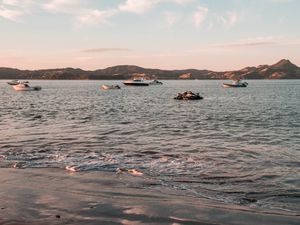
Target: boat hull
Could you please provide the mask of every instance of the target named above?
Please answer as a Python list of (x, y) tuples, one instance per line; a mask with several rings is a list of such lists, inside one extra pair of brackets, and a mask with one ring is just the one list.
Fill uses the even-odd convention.
[(141, 84), (143, 83), (138, 84), (128, 83), (124, 83), (124, 85), (138, 86), (148, 86), (150, 85), (145, 83)]
[(231, 84), (223, 83), (223, 87), (226, 88), (234, 88), (243, 87), (247, 87), (247, 84)]
[(116, 89), (122, 89), (117, 85), (103, 85), (102, 84), (101, 89), (105, 90)]
[(124, 85), (137, 86), (149, 86), (149, 83), (142, 81), (124, 81), (123, 83)]
[(40, 86), (28, 87), (18, 87), (18, 85), (15, 85), (13, 86), (14, 90), (19, 91), (37, 91), (41, 90), (41, 87)]
[(154, 80), (150, 82), (149, 85), (162, 85), (163, 83), (157, 80)]

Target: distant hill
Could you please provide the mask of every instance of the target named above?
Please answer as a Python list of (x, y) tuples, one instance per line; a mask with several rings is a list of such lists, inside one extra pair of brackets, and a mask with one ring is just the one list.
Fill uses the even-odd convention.
[(238, 79), (300, 79), (300, 68), (286, 59), (283, 59), (272, 65), (261, 65), (257, 67), (247, 67), (240, 70), (232, 71), (218, 72), (207, 70), (185, 69), (187, 70), (165, 70), (144, 68), (132, 65), (121, 65), (93, 71), (88, 71), (80, 69), (68, 68), (37, 70), (20, 70), (12, 68), (0, 67), (0, 79), (73, 79), (84, 80), (93, 79), (97, 80), (104, 79), (126, 79), (134, 77), (141, 77), (151, 79)]
[(226, 71), (225, 76), (229, 78), (251, 79), (300, 79), (300, 68), (295, 65), (288, 60), (287, 59), (283, 59), (278, 62), (272, 65), (261, 65), (257, 67), (247, 67), (243, 69), (236, 71), (227, 72)]

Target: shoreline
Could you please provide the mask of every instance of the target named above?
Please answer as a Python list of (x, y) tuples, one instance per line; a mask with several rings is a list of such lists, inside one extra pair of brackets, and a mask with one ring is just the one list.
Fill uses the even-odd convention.
[(50, 168), (20, 169), (0, 168), (0, 225), (17, 224), (21, 225), (30, 224), (150, 224), (201, 224), (205, 225), (222, 224), (237, 224), (241, 225), (260, 224), (298, 224), (300, 216), (289, 216), (257, 211), (237, 206), (228, 206), (208, 200), (180, 194), (180, 190), (175, 190), (163, 187), (156, 182), (141, 176), (135, 176), (125, 173), (118, 174), (111, 172), (94, 171), (90, 172), (69, 172), (63, 169)]

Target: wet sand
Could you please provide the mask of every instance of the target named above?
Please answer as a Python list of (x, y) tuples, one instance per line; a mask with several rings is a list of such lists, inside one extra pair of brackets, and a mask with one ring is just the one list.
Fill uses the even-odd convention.
[(14, 225), (41, 224), (45, 225), (50, 224), (165, 224), (235, 224), (240, 225), (249, 224), (299, 224), (300, 217), (295, 215), (286, 216), (274, 214), (266, 211), (262, 212), (237, 206), (225, 205), (205, 199), (196, 198), (191, 196), (183, 196), (181, 192), (164, 187), (153, 181), (140, 176), (135, 176), (125, 173), (117, 174), (109, 172), (90, 172), (74, 173), (59, 169), (3, 169), (0, 172), (0, 224)]

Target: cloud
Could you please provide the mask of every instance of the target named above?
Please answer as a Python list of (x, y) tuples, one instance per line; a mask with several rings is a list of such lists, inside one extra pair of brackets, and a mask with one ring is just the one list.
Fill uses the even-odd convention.
[(90, 10), (86, 10), (77, 16), (77, 19), (81, 25), (90, 25), (102, 23), (107, 23), (109, 18), (110, 18), (117, 14), (119, 12), (115, 10), (102, 10), (92, 9)]
[(296, 45), (300, 45), (300, 40), (298, 39), (294, 39), (283, 37), (274, 37), (272, 36), (268, 37), (259, 37), (244, 39), (235, 41), (235, 42), (216, 44), (215, 44), (210, 47), (223, 48), (248, 48), (266, 46), (277, 46)]
[(33, 0), (2, 0), (2, 4), (5, 5), (10, 6), (23, 7), (27, 7), (33, 4), (34, 4)]
[(200, 6), (198, 8), (197, 6), (197, 11), (195, 12), (193, 16), (194, 24), (197, 28), (198, 27), (203, 23), (206, 18), (208, 12), (208, 8)]
[(8, 20), (10, 20), (15, 22), (19, 22), (21, 21), (21, 17), (24, 16), (25, 12), (21, 11), (22, 10), (13, 9), (9, 9), (5, 7), (1, 6), (0, 7), (0, 17), (2, 17)]
[(130, 51), (129, 49), (125, 48), (88, 48), (90, 49), (85, 49), (81, 50), (81, 52), (86, 53), (95, 53), (110, 52), (123, 52)]
[(123, 4), (119, 5), (119, 7), (118, 7), (120, 11), (125, 11), (134, 13), (139, 14), (141, 14), (147, 11), (157, 4), (161, 2), (161, 0), (125, 0), (127, 1)]
[(225, 27), (231, 27), (236, 24), (239, 20), (239, 16), (237, 12), (228, 12), (227, 11), (226, 16), (219, 16), (218, 20), (222, 22), (220, 23), (223, 23)]
[(261, 46), (272, 45), (276, 44), (276, 42), (268, 41), (258, 41), (250, 42), (252, 41), (247, 42), (247, 41), (245, 42), (235, 42), (231, 43), (221, 44), (214, 45), (214, 47), (233, 48), (231, 47), (235, 48), (252, 47)]
[(73, 13), (75, 9), (76, 11), (81, 8), (80, 7), (82, 2), (78, 0), (52, 0), (47, 3), (43, 4), (43, 8), (49, 12), (54, 13)]
[(21, 22), (23, 16), (30, 13), (30, 7), (34, 4), (32, 0), (2, 0), (2, 3), (0, 3), (0, 17), (4, 18), (5, 19), (16, 22)]
[(194, 0), (174, 0), (175, 2), (176, 3), (182, 5), (188, 4), (191, 3), (196, 1)]
[(19, 0), (2, 0), (2, 3), (5, 5), (10, 5), (15, 6), (21, 3), (20, 2)]

